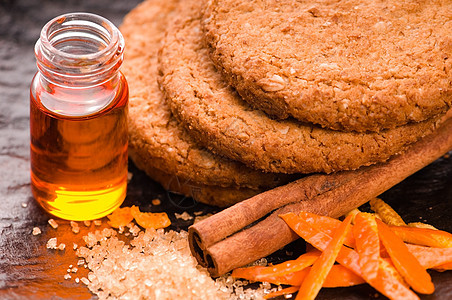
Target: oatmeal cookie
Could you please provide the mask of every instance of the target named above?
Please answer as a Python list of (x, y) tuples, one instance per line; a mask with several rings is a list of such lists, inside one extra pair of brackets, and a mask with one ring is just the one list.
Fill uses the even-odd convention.
[[(125, 58), (122, 69), (128, 80), (130, 93), (129, 100), (129, 151), (131, 159), (142, 169), (158, 181), (161, 175), (157, 170), (166, 175), (176, 177), (184, 182), (189, 180), (192, 184), (209, 186), (211, 191), (217, 188), (235, 190), (240, 189), (261, 190), (268, 189), (287, 182), (292, 178), (285, 175), (264, 173), (250, 168), (240, 163), (211, 153), (194, 141), (176, 121), (167, 105), (157, 83), (157, 52), (162, 38), (169, 21), (173, 19), (179, 1), (175, 0), (162, 1), (148, 0), (140, 5), (127, 15), (120, 28), (126, 41)], [(201, 198), (216, 204), (221, 203), (225, 198), (218, 193), (219, 201), (215, 195)], [(237, 199), (250, 192), (245, 192)]]
[(271, 115), (281, 118), (292, 116), (301, 121), (314, 123), (326, 128), (350, 131), (378, 131), (428, 119), (446, 111), (452, 104), (452, 1), (425, 1), (411, 0), (389, 1), (356, 0), (342, 1), (258, 0), (210, 0), (203, 17), (203, 27), (213, 60), (228, 80), (249, 103)]
[(186, 127), (191, 135), (215, 152), (243, 162), (248, 165), (266, 171), (292, 173), (330, 172), (355, 168), (387, 160), (391, 155), (401, 152), (409, 145), (433, 130), (436, 124), (435, 119), (398, 127), (376, 133), (363, 133), (335, 131), (290, 119), (286, 120), (273, 120), (259, 110), (253, 108), (234, 91), (217, 71), (209, 56), (209, 50), (203, 44), (203, 35), (200, 25), (201, 21), (200, 8), (196, 5), (188, 5), (197, 1), (184, 1), (184, 9), (181, 13), (181, 18), (170, 26), (162, 48), (159, 53), (159, 63), (161, 75), (160, 82), (170, 106), (175, 115)]
[[(189, 179), (183, 179), (178, 177), (173, 174), (168, 174), (160, 170), (153, 167), (152, 163), (148, 163), (140, 157), (133, 151), (131, 151), (130, 156), (138, 168), (145, 171), (147, 175), (160, 184), (167, 192), (167, 198), (175, 205), (179, 205), (184, 201), (184, 197), (188, 197), (195, 201), (219, 207), (227, 207), (254, 196), (269, 189), (267, 188), (252, 188), (228, 186), (224, 187), (205, 184), (201, 184)], [(189, 203), (184, 205), (190, 205), (191, 201), (185, 200)]]

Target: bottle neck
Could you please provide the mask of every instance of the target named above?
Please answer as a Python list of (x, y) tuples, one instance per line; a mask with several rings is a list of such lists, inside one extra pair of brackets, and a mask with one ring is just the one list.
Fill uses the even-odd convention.
[(118, 29), (109, 21), (99, 16), (86, 13), (74, 13), (64, 15), (53, 19), (43, 27), (40, 37), (35, 46), (35, 53), (37, 60), (37, 65), (44, 85), (49, 84), (61, 87), (78, 88), (84, 88), (101, 85), (116, 78), (123, 60), (124, 39)]

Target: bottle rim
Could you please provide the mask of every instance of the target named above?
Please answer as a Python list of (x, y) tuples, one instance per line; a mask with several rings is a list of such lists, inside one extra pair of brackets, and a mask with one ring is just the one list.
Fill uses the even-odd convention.
[[(50, 20), (41, 30), (40, 37), (35, 46), (35, 52), (38, 67), (45, 76), (51, 78), (58, 76), (66, 78), (77, 77), (91, 77), (105, 74), (109, 74), (112, 69), (117, 69), (122, 62), (124, 46), (124, 39), (118, 28), (111, 22), (105, 18), (95, 14), (82, 12), (74, 12), (61, 15)], [(83, 53), (74, 53), (65, 49), (60, 49), (58, 46), (60, 42), (70, 38), (77, 39), (88, 46), (90, 38), (100, 45), (100, 48), (95, 50), (90, 49)]]

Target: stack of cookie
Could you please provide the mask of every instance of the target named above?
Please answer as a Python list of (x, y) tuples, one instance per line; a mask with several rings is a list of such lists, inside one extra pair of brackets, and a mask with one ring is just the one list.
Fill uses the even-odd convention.
[(452, 104), (452, 64), (450, 59), (452, 51), (450, 12), (452, 8), (450, 3), (430, 5), (411, 1), (340, 1), (317, 4), (311, 1), (251, 1), (229, 0), (202, 1), (148, 0), (129, 14), (121, 28), (126, 40), (127, 49), (123, 70), (130, 84), (130, 155), (135, 164), (167, 188), (192, 196), (202, 202), (225, 206), (286, 182), (299, 174), (348, 170), (384, 161), (435, 129), (439, 120)]

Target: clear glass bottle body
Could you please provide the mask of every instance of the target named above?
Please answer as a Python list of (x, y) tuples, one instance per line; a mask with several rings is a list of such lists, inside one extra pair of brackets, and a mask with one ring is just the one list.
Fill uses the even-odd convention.
[(119, 70), (123, 57), (124, 42), (118, 29), (108, 21), (96, 15), (79, 13), (61, 16), (49, 22), (43, 29), (35, 48), (37, 63), (39, 70), (32, 81), (30, 91), (31, 182), (33, 196), (43, 208), (53, 215), (70, 220), (90, 220), (100, 218), (108, 214), (121, 205), (126, 195), (127, 183), (127, 148), (128, 144), (127, 121), (128, 88), (126, 80)]

